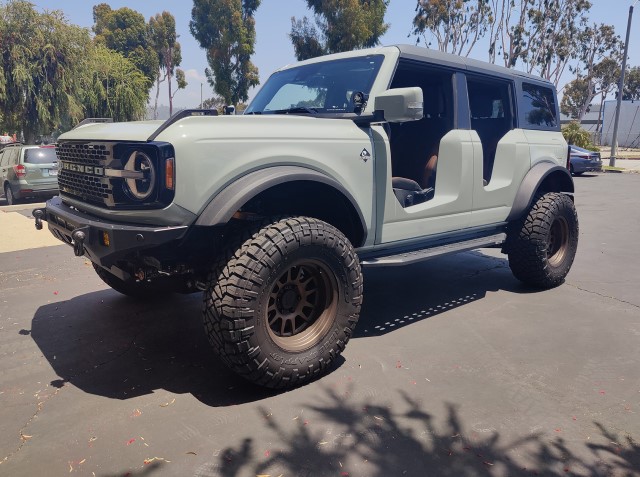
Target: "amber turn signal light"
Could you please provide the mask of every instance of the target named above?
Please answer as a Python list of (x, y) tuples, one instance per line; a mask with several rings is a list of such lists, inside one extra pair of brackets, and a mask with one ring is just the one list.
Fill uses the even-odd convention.
[(175, 177), (174, 162), (174, 158), (167, 158), (165, 164), (165, 185), (168, 190), (174, 190), (174, 181)]

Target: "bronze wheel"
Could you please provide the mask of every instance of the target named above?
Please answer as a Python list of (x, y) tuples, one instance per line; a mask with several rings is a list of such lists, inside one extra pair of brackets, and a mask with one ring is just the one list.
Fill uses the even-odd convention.
[(242, 236), (249, 237), (243, 242), (231, 239), (228, 246), (235, 250), (222, 253), (228, 259), (224, 267), (214, 266), (204, 298), (204, 325), (210, 342), (223, 362), (240, 375), (254, 383), (279, 389), (296, 387), (325, 373), (345, 347), (358, 320), (362, 296), (362, 276), (358, 258), (350, 242), (339, 230), (327, 223), (311, 217), (293, 217), (257, 225)]
[(526, 216), (510, 224), (506, 246), (505, 247), (509, 257), (509, 265), (515, 277), (527, 284), (541, 288), (551, 288), (559, 285), (563, 282), (573, 263), (577, 249), (579, 231), (577, 214), (571, 197), (565, 194), (555, 192), (545, 194), (537, 198)]
[(302, 260), (292, 265), (273, 285), (270, 292), (266, 311), (269, 334), (275, 343), (286, 351), (296, 352), (305, 350), (318, 343), (329, 330), (334, 321), (337, 305), (337, 286), (334, 274), (324, 265), (320, 262), (312, 260)]
[(566, 218), (562, 217), (556, 217), (552, 224), (550, 229), (548, 246), (547, 251), (547, 259), (552, 267), (556, 267), (564, 261), (567, 252), (569, 241), (569, 227)]

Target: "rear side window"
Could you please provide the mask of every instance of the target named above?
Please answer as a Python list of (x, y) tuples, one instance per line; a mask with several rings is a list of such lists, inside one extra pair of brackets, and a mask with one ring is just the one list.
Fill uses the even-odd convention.
[(24, 156), (24, 162), (34, 164), (43, 164), (52, 163), (57, 160), (55, 152), (55, 148), (34, 148), (30, 149), (26, 149)]
[(522, 124), (522, 128), (541, 129), (550, 129), (557, 130), (558, 126), (557, 110), (555, 100), (555, 96), (552, 89), (545, 87), (528, 83), (522, 83), (522, 94), (520, 107)]

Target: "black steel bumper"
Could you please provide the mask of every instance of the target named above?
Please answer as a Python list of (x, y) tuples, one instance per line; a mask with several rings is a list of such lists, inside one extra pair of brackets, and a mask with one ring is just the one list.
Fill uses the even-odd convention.
[(76, 255), (80, 256), (85, 255), (94, 262), (104, 267), (111, 267), (117, 261), (139, 251), (169, 243), (182, 238), (188, 230), (188, 226), (157, 227), (127, 225), (108, 221), (81, 212), (64, 204), (59, 196), (46, 202), (45, 208), (33, 210), (33, 215), (36, 220), (36, 229), (42, 229), (42, 221), (46, 221), (51, 232), (56, 238), (73, 247)]

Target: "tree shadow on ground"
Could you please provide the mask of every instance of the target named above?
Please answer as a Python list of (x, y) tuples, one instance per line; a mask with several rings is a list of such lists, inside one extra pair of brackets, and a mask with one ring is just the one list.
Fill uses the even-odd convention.
[[(571, 441), (541, 433), (534, 433), (507, 441), (497, 432), (479, 435), (463, 423), (456, 405), (445, 402), (445, 418), (436, 418), (415, 399), (402, 392), (393, 406), (353, 400), (326, 388), (324, 394), (307, 406), (325, 427), (307, 425), (307, 421), (281, 422), (271, 415), (265, 424), (274, 436), (269, 442), (273, 451), (260, 455), (254, 450), (259, 446), (247, 437), (239, 445), (228, 447), (205, 473), (210, 476), (237, 477), (252, 475), (294, 475), (298, 477), (340, 476), (344, 477), (435, 476), (469, 477), (486, 476), (619, 476), (630, 477), (639, 475), (640, 447), (628, 436), (623, 443), (619, 436), (595, 422), (600, 431), (599, 444)], [(270, 416), (264, 408), (259, 410), (261, 417)]]

